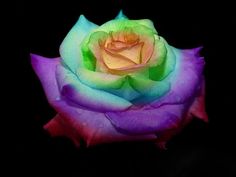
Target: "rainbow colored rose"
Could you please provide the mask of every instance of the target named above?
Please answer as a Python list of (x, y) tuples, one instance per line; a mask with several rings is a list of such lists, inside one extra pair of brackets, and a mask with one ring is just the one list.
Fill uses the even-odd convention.
[(164, 143), (169, 140), (172, 136), (178, 132), (194, 117), (207, 121), (207, 117), (204, 106), (204, 79), (203, 75), (204, 59), (199, 54), (200, 48), (180, 50), (169, 45), (157, 32), (152, 22), (146, 19), (140, 20), (129, 20), (122, 12), (113, 20), (109, 21), (102, 25), (98, 26), (88, 20), (82, 15), (74, 26), (65, 38), (60, 47), (60, 57), (56, 58), (47, 58), (33, 54), (31, 54), (32, 65), (42, 84), (48, 100), (58, 113), (50, 122), (45, 125), (45, 129), (53, 136), (66, 136), (74, 141), (76, 145), (80, 145), (80, 140), (84, 140), (88, 146), (103, 143), (121, 141), (144, 140), (151, 140), (160, 143)]

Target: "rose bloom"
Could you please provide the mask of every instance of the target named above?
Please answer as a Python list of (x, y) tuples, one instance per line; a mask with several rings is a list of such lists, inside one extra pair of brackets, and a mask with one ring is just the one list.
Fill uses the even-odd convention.
[(178, 132), (194, 117), (207, 121), (207, 117), (204, 106), (204, 79), (203, 75), (204, 61), (202, 56), (201, 58), (198, 51), (202, 48), (187, 49), (183, 50), (172, 47), (158, 34), (152, 22), (146, 19), (140, 20), (130, 20), (121, 13), (113, 20), (109, 21), (102, 25), (98, 26), (88, 20), (82, 15), (74, 26), (65, 38), (60, 47), (60, 57), (56, 58), (47, 58), (37, 55), (31, 54), (32, 65), (41, 82), (49, 102), (58, 114), (43, 127), (53, 136), (65, 136), (71, 139), (75, 144), (79, 146), (81, 139), (85, 141), (87, 146), (105, 143), (121, 141), (148, 140), (156, 142), (160, 144), (165, 144), (172, 136)]

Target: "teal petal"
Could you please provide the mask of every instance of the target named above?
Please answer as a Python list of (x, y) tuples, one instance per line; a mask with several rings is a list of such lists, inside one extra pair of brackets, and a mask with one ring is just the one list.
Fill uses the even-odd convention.
[(116, 17), (115, 19), (128, 19), (126, 15), (123, 14), (123, 10), (120, 10), (120, 11)]
[(131, 101), (141, 96), (139, 92), (138, 93), (135, 89), (134, 90), (131, 86), (129, 82), (129, 81), (128, 77), (124, 77), (124, 81), (125, 79), (124, 83), (121, 88), (117, 89), (109, 89), (105, 90), (113, 94), (123, 98), (126, 100)]
[(106, 73), (98, 72), (91, 71), (83, 68), (79, 68), (77, 72), (77, 76), (81, 82), (91, 88), (92, 88), (110, 93), (118, 96), (125, 99), (125, 100), (129, 100), (129, 101), (137, 98), (140, 97), (140, 93), (138, 92), (130, 86), (129, 82), (128, 77), (124, 76), (114, 75)]
[(170, 89), (170, 84), (168, 80), (159, 81), (155, 81), (144, 78), (138, 76), (132, 75), (133, 76), (129, 76), (129, 82), (133, 89), (137, 91), (141, 96), (136, 98), (133, 100), (131, 101), (135, 104), (146, 104), (150, 102), (160, 98), (164, 96)]
[(87, 20), (84, 16), (85, 15), (81, 15), (79, 18), (79, 19), (75, 25), (72, 28), (63, 41), (60, 47), (60, 53), (62, 60), (63, 64), (65, 64), (71, 71), (76, 72), (77, 68), (81, 65), (82, 61), (81, 56), (81, 50), (80, 52), (81, 47), (81, 43), (83, 40), (90, 32), (98, 27), (97, 25)]

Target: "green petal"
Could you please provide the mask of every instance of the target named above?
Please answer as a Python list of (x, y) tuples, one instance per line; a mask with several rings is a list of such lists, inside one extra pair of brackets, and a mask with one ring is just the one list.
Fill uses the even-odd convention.
[(88, 70), (95, 71), (96, 67), (96, 58), (87, 45), (83, 44), (81, 47), (82, 57), (83, 62), (82, 62), (84, 67), (88, 69)]
[(151, 37), (154, 38), (154, 34), (152, 30), (149, 28), (143, 25), (137, 25), (139, 26), (134, 26), (131, 28), (133, 32), (141, 35), (146, 35)]
[(92, 71), (95, 71), (96, 69), (96, 63), (98, 59), (98, 55), (97, 57), (95, 53), (93, 53), (93, 52), (100, 49), (99, 45), (99, 41), (103, 40), (101, 39), (105, 39), (109, 36), (108, 35), (106, 32), (98, 31), (93, 33), (82, 42), (81, 50), (83, 58), (83, 66), (88, 69)]
[(148, 19), (142, 19), (140, 20), (133, 20), (136, 22), (141, 25), (145, 26), (149, 28), (156, 34), (158, 34), (158, 32), (156, 30), (154, 25), (152, 21)]
[(122, 31), (126, 30), (130, 28), (131, 29), (137, 29), (141, 28), (140, 31), (145, 32), (145, 31), (152, 34), (156, 33), (151, 26), (146, 25), (147, 23), (140, 24), (142, 23), (138, 22), (143, 20), (136, 20), (120, 19), (116, 19), (114, 20), (109, 21), (102, 25), (94, 31), (103, 31), (108, 33), (112, 31)]
[[(157, 61), (157, 65), (149, 68), (149, 76), (151, 80), (158, 81), (162, 80), (166, 77), (174, 70), (176, 62), (176, 58), (174, 53), (171, 48), (167, 43), (161, 36), (160, 39), (160, 40), (164, 42), (164, 45), (160, 45), (156, 44), (157, 48), (156, 50), (160, 51), (160, 57)], [(161, 44), (160, 42), (159, 44)], [(166, 51), (165, 49), (166, 47)]]
[(79, 18), (79, 19), (75, 25), (72, 28), (63, 41), (60, 47), (60, 53), (62, 60), (62, 62), (74, 72), (76, 72), (77, 68), (82, 65), (81, 62), (82, 62), (81, 58), (81, 53), (80, 49), (81, 47), (81, 43), (84, 39), (90, 32), (98, 27), (98, 26), (93, 23), (89, 21), (82, 15)]
[(117, 89), (121, 88), (125, 81), (125, 77), (120, 76), (116, 75), (108, 74), (109, 73), (96, 72), (81, 68), (79, 70), (78, 68), (77, 74), (80, 80), (85, 84), (93, 88), (98, 89)]

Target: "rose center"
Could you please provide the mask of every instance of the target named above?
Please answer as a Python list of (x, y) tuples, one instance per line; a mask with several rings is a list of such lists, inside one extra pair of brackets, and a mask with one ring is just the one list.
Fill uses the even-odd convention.
[(109, 35), (108, 39), (107, 39), (103, 48), (104, 49), (103, 54), (103, 59), (105, 64), (111, 69), (117, 69), (131, 67), (140, 64), (142, 64), (142, 57), (141, 53), (144, 42), (141, 42), (139, 36), (131, 31), (126, 31), (124, 32), (110, 32)]

